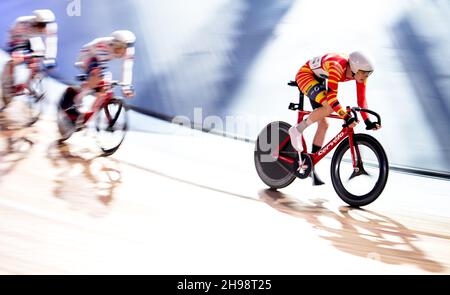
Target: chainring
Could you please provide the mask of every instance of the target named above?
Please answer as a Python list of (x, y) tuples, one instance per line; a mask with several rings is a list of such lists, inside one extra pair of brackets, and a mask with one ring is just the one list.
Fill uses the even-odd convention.
[(305, 153), (301, 153), (302, 161), (302, 166), (300, 170), (298, 156), (295, 159), (294, 166), (293, 164), (294, 174), (295, 176), (301, 179), (306, 179), (311, 173), (313, 169), (313, 163), (312, 159), (310, 155)]

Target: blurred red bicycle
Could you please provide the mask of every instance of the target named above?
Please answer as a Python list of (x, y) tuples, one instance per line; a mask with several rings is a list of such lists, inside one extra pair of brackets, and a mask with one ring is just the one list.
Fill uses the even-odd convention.
[[(373, 137), (367, 134), (355, 133), (353, 128), (344, 127), (332, 140), (316, 153), (308, 153), (305, 139), (302, 137), (303, 149), (302, 158), (299, 166), (299, 157), (297, 152), (291, 144), (288, 130), (292, 125), (281, 121), (269, 123), (262, 131), (257, 138), (254, 156), (255, 164), (257, 172), (262, 181), (272, 189), (278, 189), (286, 187), (292, 183), (296, 178), (305, 179), (314, 173), (314, 167), (327, 155), (334, 149), (336, 149), (331, 161), (331, 178), (334, 189), (340, 198), (349, 205), (357, 207), (368, 205), (377, 199), (383, 191), (387, 182), (389, 169), (387, 156), (381, 144)], [(304, 110), (304, 95), (300, 92), (300, 103), (290, 103), (289, 110), (298, 111), (298, 124), (311, 112)], [(376, 117), (378, 123), (381, 127), (381, 117), (374, 111), (357, 107), (347, 107), (347, 111), (352, 113), (357, 119), (357, 112), (365, 112)], [(342, 119), (336, 115), (330, 115), (329, 118)], [(297, 87), (297, 82), (290, 82), (289, 85)]]
[[(61, 99), (58, 106), (57, 124), (61, 137), (58, 141), (61, 143), (68, 139), (74, 133), (82, 130), (87, 127), (94, 131), (97, 144), (102, 151), (102, 156), (110, 156), (116, 152), (124, 140), (128, 127), (127, 107), (123, 98), (114, 94), (114, 88), (117, 86), (126, 86), (116, 81), (103, 80), (103, 87), (105, 91), (104, 99), (93, 103), (88, 111), (81, 113), (82, 105), (75, 105), (73, 101), (76, 95), (80, 94), (81, 88), (74, 86), (68, 87)], [(84, 81), (86, 75), (80, 75), (78, 79)]]
[(8, 108), (10, 111), (8, 115), (16, 128), (24, 128), (29, 127), (38, 121), (41, 114), (43, 105), (46, 95), (43, 85), (44, 79), (48, 76), (46, 68), (42, 65), (42, 61), (45, 55), (35, 52), (30, 53), (24, 53), (20, 55), (27, 67), (29, 71), (29, 75), (25, 83), (15, 84), (15, 74), (12, 66), (6, 65), (1, 77), (2, 89), (2, 93), (0, 96), (0, 112)]

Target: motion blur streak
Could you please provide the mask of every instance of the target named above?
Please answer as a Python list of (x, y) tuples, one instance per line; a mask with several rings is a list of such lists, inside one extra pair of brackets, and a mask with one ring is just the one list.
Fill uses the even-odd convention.
[[(57, 15), (61, 33), (58, 77), (65, 81), (72, 81), (76, 72), (73, 63), (81, 46), (96, 37), (109, 35), (111, 31), (120, 28), (133, 30), (137, 34), (135, 80), (137, 96), (132, 103), (143, 109), (171, 116), (184, 115), (193, 119), (194, 107), (202, 108), (204, 116), (244, 116), (242, 122), (250, 128), (236, 128), (241, 136), (254, 139), (266, 120), (252, 120), (256, 116), (292, 122), (295, 116), (285, 107), (297, 95), (284, 84), (293, 77), (300, 66), (311, 57), (330, 51), (347, 52), (360, 49), (371, 55), (376, 63), (376, 71), (369, 79), (367, 96), (370, 107), (383, 115), (385, 129), (375, 135), (384, 143), (392, 164), (446, 172), (450, 171), (450, 137), (446, 129), (449, 124), (450, 95), (447, 90), (450, 74), (448, 67), (450, 47), (448, 14), (450, 5), (448, 1), (383, 1), (362, 4), (356, 0), (331, 1), (251, 0), (199, 0), (192, 2), (178, 0), (160, 1), (128, 0), (111, 2), (106, 0), (81, 1), (81, 16), (67, 16), (68, 1), (43, 0), (39, 1), (20, 0), (0, 2), (0, 11), (4, 12), (0, 24), (4, 33), (17, 16), (29, 14), (32, 9), (46, 7), (54, 9)], [(353, 82), (340, 86), (340, 100), (345, 105), (355, 105), (355, 94)], [(330, 26), (338, 18), (340, 24)]]

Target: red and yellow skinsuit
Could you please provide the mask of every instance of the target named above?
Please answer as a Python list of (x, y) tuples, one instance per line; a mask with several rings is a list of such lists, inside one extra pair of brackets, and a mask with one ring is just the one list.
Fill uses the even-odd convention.
[[(354, 80), (354, 78), (347, 78), (346, 75), (347, 67), (349, 67), (348, 56), (341, 54), (330, 53), (314, 58), (309, 61), (302, 67), (301, 67), (296, 76), (296, 81), (301, 91), (312, 100), (322, 105), (324, 101), (327, 101), (334, 111), (342, 118), (346, 118), (347, 113), (342, 107), (337, 98), (338, 92), (338, 83)], [(359, 107), (363, 108), (367, 108), (367, 104), (365, 95), (366, 89), (366, 81), (363, 83), (356, 82), (357, 96), (357, 102)], [(322, 83), (317, 80), (328, 79), (328, 89), (326, 89)], [(363, 112), (361, 114), (364, 120), (368, 119), (368, 115)]]

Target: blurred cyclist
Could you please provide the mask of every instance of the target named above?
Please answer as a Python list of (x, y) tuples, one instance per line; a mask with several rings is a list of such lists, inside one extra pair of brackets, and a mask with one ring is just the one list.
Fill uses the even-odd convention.
[(83, 121), (81, 114), (74, 106), (74, 104), (80, 105), (84, 96), (94, 93), (96, 99), (94, 105), (101, 104), (105, 93), (104, 84), (108, 78), (107, 63), (115, 59), (123, 59), (122, 74), (121, 84), (124, 84), (122, 91), (125, 97), (130, 98), (134, 96), (134, 91), (131, 85), (132, 81), (134, 53), (134, 45), (136, 38), (132, 32), (125, 30), (120, 30), (112, 33), (110, 37), (98, 38), (87, 44), (81, 50), (76, 66), (81, 68), (85, 74), (81, 75), (85, 81), (82, 85), (80, 93), (71, 88), (67, 91), (60, 103), (61, 107), (66, 113), (73, 125)]
[[(3, 81), (6, 85), (3, 85), (4, 92), (3, 95), (6, 101), (14, 94), (14, 72), (15, 66), (24, 63), (24, 54), (37, 53), (42, 54), (45, 58), (43, 62), (44, 66), (48, 68), (52, 68), (56, 66), (57, 47), (57, 25), (55, 21), (55, 16), (51, 10), (43, 9), (39, 10), (35, 10), (31, 16), (25, 16), (17, 18), (14, 24), (10, 30), (10, 34), (8, 44), (8, 51), (11, 56), (11, 60), (5, 64), (4, 70)], [(35, 66), (40, 66), (31, 62), (27, 65), (31, 68), (31, 63)], [(45, 44), (43, 39), (45, 37)]]
[[(345, 125), (352, 128), (356, 126), (356, 120), (351, 114), (346, 112), (342, 107), (337, 98), (338, 92), (338, 83), (354, 80), (356, 81), (357, 97), (358, 107), (367, 108), (366, 95), (366, 82), (368, 78), (375, 69), (368, 58), (360, 52), (353, 52), (348, 56), (341, 54), (328, 54), (313, 58), (300, 68), (296, 76), (296, 81), (301, 92), (309, 97), (312, 106), (314, 110), (306, 119), (289, 130), (292, 144), (299, 154), (303, 152), (302, 139), (302, 134), (307, 127), (318, 121), (318, 127), (313, 142), (312, 153), (318, 152), (322, 147), (328, 127), (328, 123), (326, 117), (335, 111), (345, 122)], [(382, 127), (370, 121), (367, 113), (361, 112), (367, 130), (376, 130)], [(317, 185), (324, 184), (315, 174)], [(324, 80), (328, 80), (327, 87)]]

